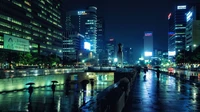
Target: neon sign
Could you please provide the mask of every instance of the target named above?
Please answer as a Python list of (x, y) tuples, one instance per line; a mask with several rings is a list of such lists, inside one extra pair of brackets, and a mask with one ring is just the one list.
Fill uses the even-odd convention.
[(168, 16), (168, 21), (170, 19), (172, 14), (170, 13)]

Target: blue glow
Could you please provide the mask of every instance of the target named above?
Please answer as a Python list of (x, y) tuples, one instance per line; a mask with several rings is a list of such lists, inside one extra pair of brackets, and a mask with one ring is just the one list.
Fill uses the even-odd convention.
[(186, 15), (186, 20), (187, 22), (190, 21), (193, 15), (193, 12), (189, 11)]
[(84, 49), (90, 50), (91, 48), (91, 44), (88, 42), (84, 42)]

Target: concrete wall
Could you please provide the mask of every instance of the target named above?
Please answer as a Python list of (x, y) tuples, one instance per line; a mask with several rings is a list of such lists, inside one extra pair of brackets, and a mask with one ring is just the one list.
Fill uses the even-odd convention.
[(25, 84), (31, 82), (35, 82), (34, 87), (40, 87), (49, 86), (53, 83), (50, 82), (53, 80), (55, 80), (59, 82), (58, 84), (64, 84), (67, 74), (63, 75), (55, 75), (39, 76), (23, 77), (17, 78), (1, 79), (0, 80), (0, 92), (5, 92), (17, 90), (22, 90), (28, 88), (26, 87), (30, 87), (29, 86)]

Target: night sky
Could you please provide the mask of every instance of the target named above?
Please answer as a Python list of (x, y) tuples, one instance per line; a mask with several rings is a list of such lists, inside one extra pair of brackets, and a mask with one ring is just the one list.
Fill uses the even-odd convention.
[[(74, 1), (67, 1), (67, 2), (66, 6), (68, 10), (79, 10), (84, 9), (88, 6), (92, 5), (97, 7), (98, 9), (98, 16), (101, 16), (105, 18), (106, 26), (106, 38), (115, 38), (115, 39), (118, 43), (121, 42), (124, 46), (125, 47), (132, 47), (134, 50), (135, 54), (134, 59), (138, 59), (141, 55), (143, 47), (143, 39), (144, 31), (153, 31), (154, 41), (154, 48), (158, 48), (160, 49), (167, 50), (168, 38), (168, 23), (167, 16), (173, 9), (173, 4), (175, 0), (73, 0)], [(185, 1), (183, 0), (176, 0), (177, 1)], [(193, 1), (191, 0), (185, 0), (188, 1)]]

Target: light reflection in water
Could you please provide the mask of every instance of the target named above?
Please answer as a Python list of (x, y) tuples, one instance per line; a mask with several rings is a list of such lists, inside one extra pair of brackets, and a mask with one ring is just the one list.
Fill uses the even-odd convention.
[[(110, 85), (113, 84), (114, 80), (114, 74), (113, 72), (107, 73), (101, 73), (89, 72), (89, 74), (93, 74), (92, 77), (90, 76), (92, 75), (78, 74), (73, 74), (77, 77), (72, 76), (72, 80), (74, 80), (78, 83), (72, 84), (70, 85), (71, 89), (68, 95), (67, 95), (65, 91), (66, 91), (64, 86), (57, 86), (56, 89), (54, 100), (52, 100), (52, 92), (50, 87), (34, 89), (34, 91), (32, 97), (31, 103), (29, 103), (28, 98), (29, 95), (27, 91), (21, 91), (14, 93), (0, 94), (0, 109), (3, 111), (10, 111), (8, 110), (17, 111), (25, 111), (29, 110), (30, 107), (35, 111), (45, 110), (49, 108), (53, 108), (54, 105), (58, 112), (61, 111), (70, 111), (74, 107), (76, 111), (76, 108), (80, 107), (83, 103), (88, 101), (94, 97), (95, 99), (95, 95)], [(91, 78), (94, 78), (94, 92), (92, 92), (92, 88), (90, 83), (87, 84), (87, 90), (85, 94), (82, 93), (84, 92), (80, 92), (81, 88), (79, 87), (81, 87), (79, 82), (84, 79), (88, 79), (89, 80)], [(69, 107), (70, 108), (65, 108), (65, 107)]]

